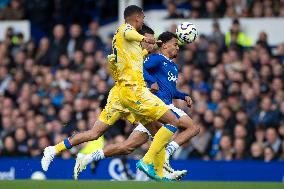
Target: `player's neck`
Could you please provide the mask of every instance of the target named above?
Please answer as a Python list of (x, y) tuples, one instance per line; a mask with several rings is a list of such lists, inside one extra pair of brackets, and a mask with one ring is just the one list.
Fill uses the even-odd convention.
[(163, 55), (169, 59), (171, 60), (170, 55), (169, 57), (169, 53), (163, 51), (159, 51), (159, 53)]

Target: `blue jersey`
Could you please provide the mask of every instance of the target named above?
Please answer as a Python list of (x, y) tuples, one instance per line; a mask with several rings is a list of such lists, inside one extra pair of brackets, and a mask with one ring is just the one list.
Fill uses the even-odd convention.
[(188, 97), (188, 94), (179, 91), (176, 87), (176, 83), (178, 79), (178, 68), (176, 64), (171, 60), (165, 56), (161, 54), (150, 54), (144, 61), (143, 70), (144, 78), (146, 82), (149, 89), (151, 85), (156, 82), (158, 83), (159, 89), (155, 95), (157, 96), (168, 105), (168, 104), (172, 104), (172, 99), (180, 99), (184, 100), (187, 95)]

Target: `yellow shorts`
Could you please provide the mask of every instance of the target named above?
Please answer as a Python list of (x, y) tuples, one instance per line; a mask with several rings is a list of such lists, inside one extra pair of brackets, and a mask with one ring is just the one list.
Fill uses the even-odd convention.
[(139, 122), (143, 125), (145, 125), (152, 122), (157, 120), (169, 109), (165, 103), (160, 99), (149, 91), (146, 87), (138, 85), (135, 85), (131, 86), (121, 86), (119, 92), (119, 96), (121, 104), (128, 109), (132, 113), (135, 118), (135, 121)]
[(135, 122), (135, 118), (134, 117), (128, 109), (123, 107), (120, 102), (119, 99), (119, 87), (115, 85), (110, 91), (108, 96), (107, 103), (100, 115), (98, 119), (99, 120), (105, 123), (105, 124), (112, 125), (117, 121), (120, 119), (124, 119), (127, 120), (133, 124)]

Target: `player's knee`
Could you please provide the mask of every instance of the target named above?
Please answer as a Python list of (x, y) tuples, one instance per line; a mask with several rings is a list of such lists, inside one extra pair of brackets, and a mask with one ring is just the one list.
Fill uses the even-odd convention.
[(176, 127), (178, 127), (180, 124), (179, 119), (175, 118), (172, 119), (167, 123)]
[(193, 136), (195, 136), (199, 134), (200, 130), (200, 126), (197, 124), (193, 124), (192, 122), (188, 122), (188, 124), (183, 123), (183, 128), (187, 130), (191, 133), (192, 133)]
[(195, 124), (193, 126), (193, 135), (195, 136), (199, 134), (200, 132), (200, 126)]

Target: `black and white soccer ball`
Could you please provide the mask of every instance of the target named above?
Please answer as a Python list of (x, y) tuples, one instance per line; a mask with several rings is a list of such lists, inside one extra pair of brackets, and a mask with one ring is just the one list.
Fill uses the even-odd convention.
[(198, 31), (196, 27), (193, 23), (189, 22), (182, 22), (182, 23), (178, 25), (176, 30), (176, 34), (180, 42), (185, 44), (187, 43), (191, 43), (195, 41), (197, 39), (198, 35)]

